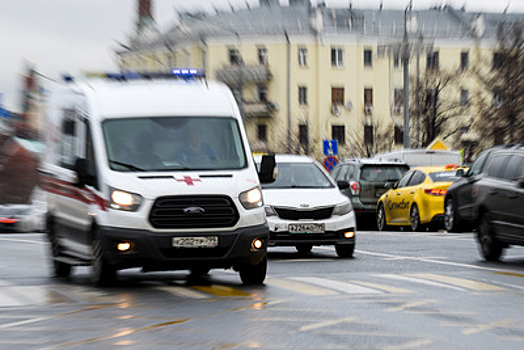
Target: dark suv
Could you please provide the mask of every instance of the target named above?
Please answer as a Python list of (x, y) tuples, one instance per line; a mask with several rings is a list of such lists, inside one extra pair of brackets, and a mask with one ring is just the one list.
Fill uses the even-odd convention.
[(448, 230), (454, 232), (465, 230), (477, 229), (479, 242), (483, 256), (487, 260), (498, 260), (504, 248), (511, 244), (524, 245), (524, 145), (519, 144), (492, 147), (481, 154), (464, 176), (449, 187), (445, 199), (445, 225)]
[(409, 170), (409, 166), (403, 162), (362, 158), (353, 158), (344, 160), (337, 165), (331, 174), (333, 178), (337, 181), (341, 180), (346, 181), (350, 184), (350, 188), (342, 190), (342, 193), (349, 197), (353, 206), (356, 215), (358, 227), (372, 226), (376, 226), (376, 207), (378, 199), (386, 190), (384, 185), (388, 182), (396, 182), (403, 174)]

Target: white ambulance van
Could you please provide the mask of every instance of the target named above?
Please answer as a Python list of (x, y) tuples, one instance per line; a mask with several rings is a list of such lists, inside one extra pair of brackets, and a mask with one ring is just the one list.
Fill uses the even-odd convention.
[(51, 90), (46, 106), (47, 134), (47, 154), (42, 170), (43, 186), (47, 192), (47, 227), (55, 276), (69, 277), (73, 266), (92, 265), (94, 283), (100, 286), (115, 283), (118, 270), (140, 267), (144, 271), (190, 270), (192, 274), (203, 275), (215, 268), (232, 268), (239, 273), (243, 284), (262, 284), (266, 276), (268, 230), (260, 187), (260, 181), (273, 181), (274, 157), (266, 157), (265, 168), (258, 173), (253, 160), (239, 109), (231, 92), (226, 86), (216, 82), (208, 82), (199, 72), (175, 69), (173, 74), (109, 74), (76, 82), (71, 80)]

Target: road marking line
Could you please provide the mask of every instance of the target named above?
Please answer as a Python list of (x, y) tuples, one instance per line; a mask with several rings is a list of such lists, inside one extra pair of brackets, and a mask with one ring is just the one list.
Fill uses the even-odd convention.
[(210, 296), (206, 294), (190, 289), (186, 287), (176, 286), (160, 286), (154, 288), (156, 289), (167, 292), (179, 297), (195, 299), (199, 300), (208, 299), (210, 298)]
[(219, 297), (253, 297), (254, 295), (235, 288), (219, 285), (212, 285), (210, 286), (191, 286), (191, 288), (200, 291)]
[(407, 281), (413, 283), (426, 284), (424, 285), (434, 286), (442, 288), (446, 288), (461, 291), (466, 291), (465, 289), (453, 286), (447, 284), (439, 283), (432, 281), (421, 279), (414, 278), (400, 275), (378, 275), (384, 278), (393, 279), (403, 281)]
[(374, 289), (368, 288), (345, 282), (336, 281), (322, 278), (312, 277), (294, 277), (293, 280), (297, 280), (303, 282), (309, 283), (338, 291), (349, 294), (382, 294), (385, 292)]
[(433, 342), (432, 340), (428, 339), (422, 339), (424, 340), (420, 340), (404, 344), (396, 345), (392, 346), (388, 346), (381, 348), (384, 350), (393, 350), (414, 349), (419, 349), (432, 344)]
[(406, 274), (409, 276), (435, 281), (449, 284), (460, 287), (477, 291), (503, 291), (507, 290), (507, 289), (494, 285), (484, 283), (468, 279), (446, 276), (442, 275), (430, 274)]
[(316, 296), (321, 296), (338, 295), (340, 294), (332, 290), (327, 289), (318, 287), (313, 285), (285, 279), (273, 278), (269, 278), (271, 279), (266, 279), (266, 284), (294, 291), (297, 291), (304, 294)]
[(407, 309), (414, 308), (419, 306), (428, 304), (433, 303), (437, 303), (437, 301), (435, 300), (419, 300), (421, 301), (417, 301), (410, 303), (409, 303), (396, 307), (390, 308), (385, 311), (390, 312), (392, 312), (403, 311)]
[(498, 328), (502, 328), (511, 324), (512, 324), (516, 323), (514, 319), (508, 319), (504, 320), (483, 325), (476, 325), (468, 329), (463, 330), (462, 333), (468, 335), (476, 334), (482, 332)]
[(359, 281), (352, 281), (352, 283), (358, 284), (375, 289), (383, 290), (387, 292), (394, 293), (411, 293), (413, 292), (405, 289), (390, 286), (382, 285), (369, 282)]
[(325, 327), (331, 326), (343, 323), (356, 321), (354, 317), (350, 317), (346, 318), (336, 320), (326, 321), (325, 321), (306, 326), (299, 328), (299, 331), (303, 331), (302, 332)]

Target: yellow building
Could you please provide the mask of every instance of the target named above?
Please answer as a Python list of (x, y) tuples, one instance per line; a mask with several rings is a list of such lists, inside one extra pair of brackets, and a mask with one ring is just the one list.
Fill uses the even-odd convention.
[[(512, 16), (522, 20), (524, 15), (496, 14), (473, 14), (446, 6), (421, 11), (341, 8), (329, 8), (324, 5), (312, 6), (308, 0), (289, 0), (289, 6), (281, 6), (278, 0), (260, 0), (260, 6), (229, 12), (180, 14), (178, 21), (169, 31), (152, 35), (139, 30), (126, 49), (117, 52), (119, 68), (125, 71), (169, 71), (175, 67), (195, 67), (204, 69), (208, 78), (221, 80), (228, 84), (237, 96), (252, 146), (255, 151), (271, 150), (277, 152), (307, 153), (322, 158), (324, 140), (337, 140), (339, 157), (369, 155), (403, 146), (404, 113), (402, 52), (409, 46), (410, 91), (415, 88), (417, 75), (421, 81), (429, 70), (451, 72), (456, 79), (438, 98), (435, 105), (445, 102), (456, 104), (455, 118), (450, 118), (439, 136), (454, 148), (461, 148), (464, 142), (476, 142), (478, 137), (470, 128), (476, 121), (479, 107), (475, 101), (488, 98), (475, 78), (472, 67), (490, 66), (496, 44), (495, 25)], [(410, 106), (410, 147), (421, 147), (416, 114)]]

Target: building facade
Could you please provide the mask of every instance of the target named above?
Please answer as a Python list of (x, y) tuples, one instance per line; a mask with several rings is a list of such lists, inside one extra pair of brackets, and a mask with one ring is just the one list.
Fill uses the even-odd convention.
[[(237, 97), (253, 149), (259, 151), (306, 153), (318, 158), (322, 156), (324, 140), (337, 140), (340, 157), (369, 155), (403, 146), (405, 96), (403, 91), (407, 79), (410, 85), (409, 91), (422, 86), (428, 72), (444, 72), (456, 79), (436, 97), (426, 88), (423, 101), (433, 100), (435, 107), (444, 101), (454, 106), (453, 119), (449, 116), (439, 136), (456, 150), (468, 142), (476, 143), (479, 137), (470, 127), (478, 122), (480, 104), (493, 97), (486, 94), (475, 75), (479, 67), (491, 67), (496, 43), (495, 26), (505, 20), (524, 20), (524, 14), (475, 14), (445, 6), (421, 11), (372, 9), (330, 8), (323, 5), (312, 6), (308, 0), (291, 0), (288, 6), (282, 6), (278, 0), (261, 0), (259, 6), (230, 12), (180, 14), (177, 23), (168, 31), (142, 37), (138, 29), (128, 46), (116, 52), (121, 71), (168, 71), (176, 67), (195, 67), (205, 70), (208, 79), (218, 79), (229, 85)], [(421, 128), (417, 113), (422, 107), (415, 109), (413, 103), (409, 105), (410, 147), (422, 146), (420, 138)], [(143, 16), (150, 13), (141, 1), (139, 23), (144, 23)], [(405, 62), (409, 73), (409, 80), (404, 74)]]

